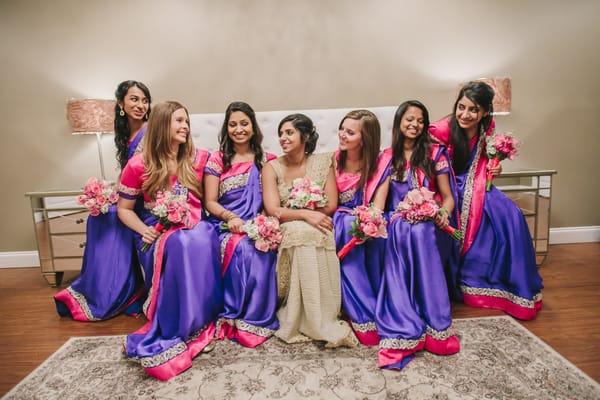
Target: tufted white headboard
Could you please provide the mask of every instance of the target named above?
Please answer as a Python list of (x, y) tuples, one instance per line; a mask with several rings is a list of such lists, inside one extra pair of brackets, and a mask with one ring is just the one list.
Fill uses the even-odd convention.
[[(298, 110), (278, 111), (256, 112), (257, 121), (264, 136), (263, 146), (264, 150), (276, 154), (281, 154), (281, 149), (278, 142), (277, 129), (279, 122), (286, 116), (293, 113), (302, 113), (311, 118), (316, 127), (319, 137), (317, 147), (315, 152), (318, 153), (335, 150), (338, 146), (338, 139), (337, 135), (339, 123), (345, 114), (354, 109), (346, 108), (332, 109)], [(212, 150), (218, 149), (218, 138), (224, 117), (224, 113), (214, 113), (210, 114), (190, 114), (191, 131), (194, 143), (197, 147)], [(391, 145), (391, 133), (394, 114), (397, 107), (390, 106), (388, 107), (377, 107), (367, 108), (377, 116), (380, 122), (382, 138), (381, 150)]]

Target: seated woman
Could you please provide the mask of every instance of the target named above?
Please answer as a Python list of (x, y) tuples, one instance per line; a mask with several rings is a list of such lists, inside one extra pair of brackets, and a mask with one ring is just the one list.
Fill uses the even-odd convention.
[[(200, 220), (202, 211), (201, 188), (204, 167), (209, 155), (207, 151), (195, 149), (190, 136), (188, 111), (178, 102), (167, 102), (157, 105), (151, 114), (145, 139), (143, 153), (135, 156), (130, 160), (122, 173), (118, 209), (119, 219), (137, 233), (138, 255), (143, 268), (145, 283), (150, 292), (144, 309), (148, 322), (137, 331), (127, 336), (125, 346), (126, 356), (140, 361), (147, 373), (160, 380), (168, 380), (192, 366), (192, 359), (211, 342), (215, 332), (215, 322), (223, 304), (223, 292), (220, 272), (218, 239), (212, 224)], [(184, 223), (172, 225), (161, 234), (156, 228), (157, 217), (150, 212), (158, 196), (169, 192), (184, 197), (189, 209), (189, 215), (181, 214)], [(141, 219), (134, 211), (135, 199), (141, 192), (143, 196), (145, 209)]]
[(263, 137), (252, 108), (244, 102), (233, 102), (227, 108), (219, 139), (221, 150), (212, 154), (205, 168), (204, 188), (206, 209), (211, 215), (208, 220), (212, 223), (219, 234), (222, 252), (222, 271), (224, 279), (225, 307), (219, 318), (217, 337), (221, 338), (228, 337), (247, 347), (256, 347), (268, 339), (280, 327), (276, 317), (277, 299), (277, 290), (275, 273), (276, 251), (263, 252), (256, 249), (253, 242), (242, 231), (243, 224), (257, 216), (262, 210), (262, 191), (260, 179), (260, 172), (264, 163), (275, 158), (274, 155), (264, 153), (261, 145)]
[[(450, 279), (455, 297), (463, 299), (465, 304), (475, 307), (500, 309), (514, 317), (525, 320), (534, 319), (542, 305), (542, 281), (536, 265), (535, 253), (527, 223), (520, 209), (508, 198), (492, 185), (491, 191), (486, 191), (486, 172), (488, 168), (488, 160), (485, 149), (485, 139), (494, 132), (494, 123), (492, 119), (494, 90), (484, 82), (470, 82), (461, 89), (455, 103), (452, 115), (430, 126), (429, 131), (433, 137), (448, 148), (454, 171), (456, 175), (461, 229), (464, 233), (460, 261), (450, 273)], [(498, 174), (500, 168), (494, 168), (491, 173)]]
[[(386, 368), (401, 369), (414, 357), (413, 353), (423, 348), (435, 354), (448, 355), (459, 351), (460, 343), (451, 329), (452, 320), (450, 302), (445, 277), (443, 260), (440, 254), (440, 247), (452, 246), (450, 237), (435, 227), (442, 228), (447, 225), (455, 203), (452, 191), (452, 178), (446, 153), (443, 147), (431, 144), (427, 132), (429, 121), (428, 111), (422, 103), (413, 100), (402, 103), (395, 114), (392, 132), (392, 149), (392, 163), (391, 180), (386, 209), (391, 216), (385, 251), (385, 266), (376, 308), (376, 324), (381, 337), (379, 353), (379, 365)], [(404, 200), (410, 190), (424, 187), (437, 194), (435, 198), (443, 205), (434, 221), (425, 221), (412, 224), (399, 217), (393, 216), (398, 203)], [(450, 253), (450, 249), (442, 249), (444, 254)]]
[[(108, 213), (87, 217), (86, 242), (80, 276), (67, 288), (60, 291), (54, 295), (57, 310), (60, 316), (70, 316), (75, 320), (84, 322), (104, 320), (114, 316), (121, 312), (136, 314), (140, 312), (143, 292), (142, 280), (134, 242), (133, 232), (121, 223), (117, 215), (117, 205), (110, 207)], [(116, 99), (114, 127), (115, 131), (115, 143), (120, 167), (124, 168), (127, 162), (133, 155), (141, 150), (142, 139), (146, 130), (146, 121), (150, 112), (151, 97), (148, 88), (140, 82), (130, 80), (120, 83), (115, 93)]]
[[(279, 218), (282, 222), (283, 240), (279, 248), (277, 268), (278, 295), (282, 304), (277, 314), (281, 326), (275, 334), (285, 342), (292, 343), (313, 339), (325, 341), (329, 347), (344, 345), (353, 346), (358, 342), (348, 324), (340, 319), (341, 298), (339, 261), (336, 256), (331, 215), (337, 207), (337, 194), (331, 154), (311, 155), (315, 149), (318, 136), (311, 120), (303, 114), (295, 114), (285, 117), (280, 123), (278, 128), (279, 142), (285, 155), (268, 163), (263, 169), (262, 174), (264, 207), (268, 214)], [(317, 186), (326, 196), (326, 203), (315, 205), (316, 209), (291, 209), (289, 202), (293, 181), (299, 178), (307, 178), (311, 184)]]
[[(391, 158), (391, 152), (379, 154), (380, 144), (380, 126), (376, 116), (368, 110), (355, 110), (348, 113), (342, 120), (339, 127), (339, 149), (335, 154), (335, 171), (339, 206), (333, 217), (336, 246), (338, 251), (351, 240), (350, 230), (356, 217), (350, 214), (355, 207), (372, 203), (380, 210), (384, 210), (389, 183), (389, 165)], [(340, 261), (342, 290), (342, 307), (359, 341), (365, 345), (376, 345), (380, 342), (375, 323), (375, 308), (381, 279), (385, 239), (371, 239), (355, 247)]]

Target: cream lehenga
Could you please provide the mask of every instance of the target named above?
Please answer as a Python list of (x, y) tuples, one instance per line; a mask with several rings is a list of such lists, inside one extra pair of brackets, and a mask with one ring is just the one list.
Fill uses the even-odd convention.
[[(340, 265), (336, 253), (334, 238), (332, 231), (325, 234), (303, 221), (292, 221), (281, 224), (283, 240), (279, 248), (277, 267), (278, 296), (280, 301), (280, 307), (277, 314), (281, 328), (274, 334), (289, 344), (313, 339), (327, 341), (330, 348), (341, 345), (353, 346), (358, 342), (347, 323), (338, 319), (341, 308)], [(306, 162), (306, 175), (315, 183), (324, 186), (332, 161), (332, 154), (310, 155)], [(286, 206), (291, 188), (284, 180), (280, 158), (271, 162), (277, 177), (277, 182), (281, 205)]]

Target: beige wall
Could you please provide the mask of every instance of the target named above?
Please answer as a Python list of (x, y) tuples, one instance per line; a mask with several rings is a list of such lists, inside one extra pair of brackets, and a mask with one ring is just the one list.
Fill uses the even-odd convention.
[(600, 1), (422, 1), (251, 1), (245, 0), (165, 2), (135, 1), (5, 1), (0, 1), (0, 119), (3, 123), (0, 138), (0, 179), (3, 189), (0, 212), (0, 251), (33, 250), (35, 246), (25, 191), (78, 188), (88, 176), (99, 175), (94, 138), (70, 136), (65, 116), (65, 99), (72, 97), (111, 97), (118, 81), (135, 78), (149, 84), (155, 100), (178, 99), (194, 113), (219, 112), (232, 100), (245, 99), (258, 110), (395, 105), (408, 98), (419, 98), (427, 104), (434, 119), (450, 112), (458, 82), (484, 76), (511, 76), (513, 80), (513, 113), (498, 120), (499, 129), (514, 130), (523, 142), (519, 159), (506, 168), (557, 168), (553, 202), (552, 227), (600, 225), (595, 199), (599, 196), (596, 154), (600, 148), (598, 131), (600, 54), (598, 50)]

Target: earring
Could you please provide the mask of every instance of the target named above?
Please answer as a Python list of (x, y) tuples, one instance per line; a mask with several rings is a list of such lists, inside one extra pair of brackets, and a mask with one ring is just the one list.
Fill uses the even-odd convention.
[(122, 107), (120, 109), (119, 115), (122, 117), (126, 116), (125, 115), (125, 113)]

